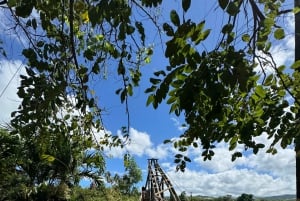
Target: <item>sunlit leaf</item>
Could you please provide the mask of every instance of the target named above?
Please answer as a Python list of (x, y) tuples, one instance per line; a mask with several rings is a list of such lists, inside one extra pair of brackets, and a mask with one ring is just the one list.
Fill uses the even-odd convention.
[(280, 40), (284, 38), (285, 36), (285, 34), (284, 29), (280, 28), (279, 28), (277, 29), (276, 29), (274, 33), (274, 37), (278, 40)]

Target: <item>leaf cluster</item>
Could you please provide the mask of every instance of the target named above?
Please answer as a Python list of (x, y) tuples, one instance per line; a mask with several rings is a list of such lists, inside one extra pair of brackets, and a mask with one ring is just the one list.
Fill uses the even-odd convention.
[[(275, 26), (274, 37), (279, 40), (284, 38), (284, 32), (282, 28), (276, 28), (275, 21), (279, 14), (280, 2), (271, 5), (266, 1), (259, 2), (266, 7), (263, 14), (255, 2), (249, 1), (255, 17), (257, 28), (251, 35), (242, 35), (243, 42), (252, 42), (254, 46), (248, 46), (249, 49), (237, 49), (233, 42), (237, 39), (234, 29), (236, 17), (240, 14), (243, 1), (220, 0), (218, 6), (228, 14), (229, 23), (224, 25), (222, 29), (223, 37), (215, 49), (200, 51), (199, 45), (206, 40), (210, 33), (209, 29), (204, 30), (205, 22), (195, 23), (190, 19), (181, 21), (179, 16), (175, 10), (170, 11), (170, 18), (172, 25), (165, 23), (163, 27), (165, 32), (170, 38), (166, 43), (165, 57), (170, 61), (165, 70), (161, 70), (154, 73), (154, 77), (150, 78), (151, 85), (145, 92), (149, 94), (147, 104), (151, 104), (156, 109), (166, 98), (166, 103), (170, 105), (170, 112), (178, 116), (183, 115), (188, 127), (178, 140), (172, 141), (166, 139), (166, 143), (173, 142), (174, 147), (183, 153), (175, 155), (175, 162), (180, 170), (184, 171), (186, 164), (190, 159), (185, 154), (189, 147), (201, 148), (204, 160), (210, 160), (214, 155), (215, 144), (224, 141), (228, 144), (229, 150), (233, 151), (239, 144), (244, 145), (245, 150), (250, 150), (256, 153), (266, 146), (255, 140), (256, 137), (266, 133), (272, 142), (266, 152), (276, 153), (275, 145), (279, 143), (284, 148), (295, 142), (298, 131), (295, 116), (298, 110), (286, 100), (286, 96), (291, 94), (288, 87), (293, 83), (284, 71), (284, 67), (276, 68), (277, 74), (272, 74), (265, 77), (260, 75), (255, 69), (258, 65), (248, 56), (257, 57), (256, 53), (252, 50), (266, 52), (270, 51), (269, 38)], [(273, 61), (271, 56), (269, 63), (266, 57), (263, 62), (258, 61), (262, 68)], [(242, 156), (242, 152), (233, 152), (232, 160)], [(184, 12), (189, 7), (183, 7)]]

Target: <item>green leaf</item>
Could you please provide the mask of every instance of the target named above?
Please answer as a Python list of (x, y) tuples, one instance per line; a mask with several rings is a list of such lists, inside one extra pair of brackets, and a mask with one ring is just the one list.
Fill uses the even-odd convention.
[(182, 0), (182, 7), (185, 12), (188, 12), (186, 11), (190, 8), (191, 2), (191, 0)]
[(249, 34), (245, 34), (242, 36), (242, 40), (245, 42), (249, 42), (250, 40), (250, 35)]
[(279, 65), (281, 66), (277, 67), (277, 71), (279, 72), (283, 72), (285, 69), (285, 65)]
[(127, 90), (123, 90), (121, 93), (120, 97), (121, 103), (124, 103), (125, 99), (126, 101), (127, 95)]
[(291, 68), (296, 70), (296, 69), (300, 68), (300, 60), (298, 60), (292, 64)]
[(140, 22), (136, 22), (135, 25), (138, 31), (141, 36), (141, 39), (144, 44), (145, 41), (145, 34), (143, 24)]
[(184, 161), (191, 162), (191, 159), (189, 157), (185, 156), (184, 157)]
[(266, 93), (262, 86), (260, 85), (258, 85), (255, 90), (255, 93), (261, 98), (265, 98), (266, 94)]
[(164, 144), (171, 143), (171, 140), (167, 139), (168, 140), (164, 140), (163, 143)]
[(164, 31), (166, 32), (167, 36), (174, 36), (174, 30), (173, 29), (169, 24), (165, 23), (164, 22), (163, 27)]
[(180, 25), (180, 21), (179, 16), (175, 10), (172, 10), (170, 13), (170, 17), (171, 21), (175, 26), (179, 26)]
[(82, 67), (78, 70), (78, 74), (83, 75), (84, 75), (88, 72), (88, 68), (84, 67)]
[(266, 79), (264, 83), (265, 86), (270, 86), (272, 83), (273, 78), (274, 78), (273, 74), (270, 74)]
[(96, 56), (96, 53), (91, 49), (89, 48), (85, 50), (83, 56), (84, 54), (84, 57), (90, 61), (92, 61), (94, 56)]
[(200, 43), (200, 42), (205, 40), (209, 35), (211, 30), (209, 29), (206, 30), (200, 34), (198, 38), (195, 42), (196, 45)]
[(154, 102), (154, 95), (150, 95), (150, 97), (149, 95), (146, 103), (146, 107), (147, 106), (152, 103)]
[(133, 94), (133, 89), (131, 84), (128, 84), (126, 88), (129, 95), (132, 96)]
[(229, 149), (230, 151), (236, 148), (238, 139), (238, 136), (236, 135), (232, 137), (229, 144), (230, 144)]
[(16, 7), (16, 15), (20, 17), (26, 18), (27, 17), (32, 13), (33, 7), (33, 6), (30, 1), (26, 2), (27, 1), (22, 1), (21, 5)]
[(161, 75), (166, 76), (166, 73), (162, 70), (154, 72), (154, 75), (158, 77), (159, 76)]
[(118, 70), (116, 71), (118, 71), (118, 75), (125, 75), (125, 68), (121, 59), (118, 66)]
[(234, 26), (231, 24), (228, 24), (224, 25), (222, 29), (222, 33), (227, 34), (225, 33), (229, 33), (233, 30)]
[(280, 40), (284, 38), (285, 36), (285, 34), (284, 29), (280, 28), (279, 28), (275, 30), (274, 35), (275, 39)]
[(254, 117), (260, 117), (264, 114), (264, 110), (261, 108), (256, 108), (258, 109), (254, 111)]
[(35, 18), (33, 19), (32, 20), (31, 24), (34, 30), (36, 30), (37, 26), (37, 23)]
[(162, 3), (162, 0), (143, 0), (141, 1), (143, 6), (150, 7), (156, 7)]
[(8, 6), (10, 7), (14, 7), (16, 5), (17, 1), (18, 0), (8, 0), (7, 3)]
[(221, 7), (224, 11), (227, 6), (229, 2), (229, 0), (218, 0), (220, 8)]
[(146, 93), (154, 92), (156, 90), (156, 86), (151, 86), (151, 87), (146, 89), (145, 92)]
[(237, 159), (235, 158), (242, 157), (242, 153), (240, 152), (235, 152), (232, 156), (232, 161), (235, 161)]
[(150, 82), (153, 84), (157, 84), (161, 82), (161, 79), (151, 78), (150, 77)]
[(172, 96), (167, 100), (167, 104), (169, 104), (174, 103), (177, 99), (177, 97), (173, 96)]
[(229, 15), (234, 16), (239, 13), (239, 7), (235, 4), (237, 3), (231, 2), (230, 2), (227, 7), (226, 11)]
[(42, 154), (41, 157), (41, 159), (51, 163), (52, 162), (55, 160), (55, 157), (51, 155), (46, 154)]
[(300, 11), (300, 7), (294, 7), (293, 9), (293, 13), (296, 14), (298, 14)]
[(93, 7), (89, 10), (88, 15), (88, 16), (93, 27), (100, 21), (98, 20), (100, 17), (98, 13), (98, 9), (95, 7)]
[(129, 25), (128, 24), (126, 28), (126, 32), (129, 36), (130, 35), (133, 33), (134, 33), (135, 29), (133, 26)]

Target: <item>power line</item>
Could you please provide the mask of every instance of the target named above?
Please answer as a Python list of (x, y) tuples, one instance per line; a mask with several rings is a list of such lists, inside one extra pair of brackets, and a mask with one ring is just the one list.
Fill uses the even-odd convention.
[(4, 88), (1, 92), (0, 97), (1, 98), (11, 83), (17, 74), (21, 69), (22, 65), (23, 66), (22, 62), (16, 71), (12, 76), (11, 78)]

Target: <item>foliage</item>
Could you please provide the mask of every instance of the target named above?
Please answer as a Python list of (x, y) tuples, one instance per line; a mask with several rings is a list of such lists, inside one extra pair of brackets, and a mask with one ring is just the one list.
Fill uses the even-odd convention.
[(253, 195), (251, 194), (246, 194), (244, 193), (242, 194), (238, 197), (237, 197), (236, 201), (254, 201)]
[(70, 188), (79, 184), (79, 180), (83, 177), (88, 177), (95, 181), (98, 186), (102, 185), (102, 180), (101, 175), (103, 175), (105, 165), (102, 156), (97, 152), (90, 153), (87, 151), (83, 152), (79, 149), (77, 153), (72, 140), (60, 139), (61, 136), (55, 136), (52, 141), (45, 143), (37, 143), (36, 139), (30, 138), (30, 139), (21, 137), (1, 128), (0, 136), (1, 148), (1, 161), (0, 165), (1, 175), (1, 181), (0, 186), (2, 199), (23, 200), (31, 199), (31, 200), (50, 199), (57, 199), (64, 200), (68, 198), (70, 194)]
[(122, 194), (127, 195), (134, 195), (138, 194), (138, 190), (136, 186), (135, 186), (138, 182), (142, 181), (142, 171), (137, 165), (133, 156), (132, 156), (127, 153), (127, 154), (124, 155), (124, 162), (125, 172), (121, 177), (119, 174), (115, 174), (113, 177), (110, 172), (106, 172), (106, 180), (111, 184), (114, 189), (118, 189)]
[(26, 194), (26, 190), (23, 185), (28, 182), (28, 177), (15, 169), (17, 165), (21, 159), (21, 155), (19, 154), (21, 150), (21, 141), (17, 135), (10, 135), (6, 129), (0, 128), (0, 142), (1, 146), (0, 153), (0, 178), (1, 176), (0, 185), (0, 200), (10, 200), (17, 199), (21, 200)]
[[(146, 10), (160, 5), (163, 0), (105, 0), (101, 1), (93, 0), (46, 1), (38, 0), (4, 0), (17, 28), (21, 28), (28, 42), (21, 54), (27, 59), (26, 75), (21, 75), (21, 84), (17, 92), (22, 101), (17, 111), (13, 112), (11, 124), (13, 131), (11, 136), (4, 136), (3, 140), (11, 146), (7, 151), (9, 161), (15, 153), (14, 148), (11, 143), (12, 138), (20, 138), (20, 147), (16, 143), (16, 149), (20, 149), (24, 158), (7, 164), (12, 172), (20, 168), (30, 192), (34, 192), (36, 186), (43, 188), (45, 182), (52, 187), (66, 189), (78, 184), (80, 177), (88, 175), (100, 183), (100, 177), (105, 165), (102, 153), (105, 146), (123, 146), (123, 142), (117, 137), (106, 133), (101, 117), (102, 111), (98, 98), (93, 89), (93, 80), (106, 78), (106, 66), (115, 66), (115, 74), (121, 77), (122, 85), (116, 91), (125, 106), (129, 118), (127, 99), (133, 94), (133, 87), (138, 86), (142, 75), (140, 67), (149, 62), (153, 52), (151, 47), (146, 45), (147, 25), (135, 14), (143, 12), (149, 21), (156, 22)], [(145, 92), (149, 94), (147, 103), (156, 108), (165, 100), (170, 106), (170, 113), (185, 117), (187, 129), (177, 141), (169, 141), (182, 153), (175, 156), (179, 169), (183, 171), (190, 159), (184, 155), (188, 147), (202, 148), (204, 161), (213, 157), (215, 144), (224, 141), (229, 144), (229, 150), (234, 150), (240, 144), (256, 153), (265, 146), (255, 140), (265, 132), (272, 143), (267, 152), (276, 154), (275, 144), (280, 144), (283, 148), (296, 143), (296, 149), (300, 149), (299, 107), (300, 99), (300, 64), (298, 60), (290, 66), (275, 63), (271, 53), (272, 41), (286, 38), (284, 27), (277, 22), (284, 13), (291, 13), (293, 9), (283, 10), (284, 0), (246, 0), (218, 0), (219, 10), (224, 13), (226, 23), (216, 30), (207, 29), (205, 20), (200, 22), (187, 19), (192, 0), (182, 0), (182, 11), (170, 10), (170, 19), (160, 27), (157, 23), (158, 32), (162, 28), (168, 39), (165, 45), (165, 55), (169, 63), (165, 70), (158, 70), (150, 80), (151, 86)], [(221, 38), (207, 49), (202, 46), (214, 30), (221, 34)], [(139, 174), (135, 165), (129, 163), (128, 170), (137, 179)], [(239, 25), (240, 19), (246, 20), (250, 27), (245, 29)], [(232, 159), (242, 156), (242, 152), (234, 152)], [(95, 133), (104, 133), (101, 139), (96, 138)], [(128, 138), (129, 121), (124, 134)]]
[[(270, 51), (272, 39), (279, 40), (285, 38), (284, 29), (276, 23), (281, 15), (292, 10), (281, 10), (283, 1), (259, 1), (219, 0), (219, 7), (229, 19), (221, 29), (222, 37), (211, 50), (207, 49), (201, 50), (200, 46), (207, 38), (212, 30), (205, 28), (206, 22), (194, 22), (190, 19), (180, 18), (176, 11), (172, 10), (170, 14), (170, 23), (165, 23), (163, 27), (169, 39), (166, 43), (165, 56), (169, 59), (169, 64), (166, 69), (155, 72), (154, 77), (149, 79), (152, 85), (146, 91), (149, 95), (147, 105), (151, 104), (155, 109), (165, 98), (170, 106), (170, 113), (178, 115), (184, 115), (187, 128), (178, 141), (165, 140), (166, 143), (172, 142), (175, 147), (183, 154), (177, 154), (175, 160), (179, 169), (183, 171), (190, 160), (184, 153), (190, 146), (203, 148), (202, 156), (205, 160), (213, 158), (215, 144), (225, 140), (229, 145), (229, 150), (235, 150), (238, 144), (244, 145), (246, 150), (251, 149), (255, 154), (266, 145), (256, 142), (255, 138), (265, 133), (272, 142), (267, 152), (276, 154), (275, 144), (279, 144), (285, 149), (289, 144), (294, 144), (299, 136), (299, 125), (295, 117), (299, 110), (299, 93), (297, 92), (299, 80), (298, 72), (294, 71), (294, 77), (287, 73), (283, 64), (279, 66), (275, 63)], [(253, 29), (243, 29), (239, 27), (237, 21), (240, 17), (252, 24)], [(242, 156), (242, 152), (238, 151), (233, 153), (232, 160)], [(186, 13), (189, 8), (188, 4), (182, 6)], [(267, 68), (271, 69), (274, 73), (266, 73)], [(236, 45), (236, 41), (243, 41), (243, 44)], [(299, 63), (295, 62), (292, 67), (296, 65)]]
[(187, 201), (187, 198), (186, 193), (184, 190), (179, 196), (180, 201)]
[(112, 189), (108, 188), (100, 190), (98, 189), (86, 189), (78, 187), (75, 187), (70, 200), (73, 201), (116, 201), (114, 200), (134, 201), (138, 200), (138, 196), (136, 195), (124, 195), (117, 190), (119, 189)]

